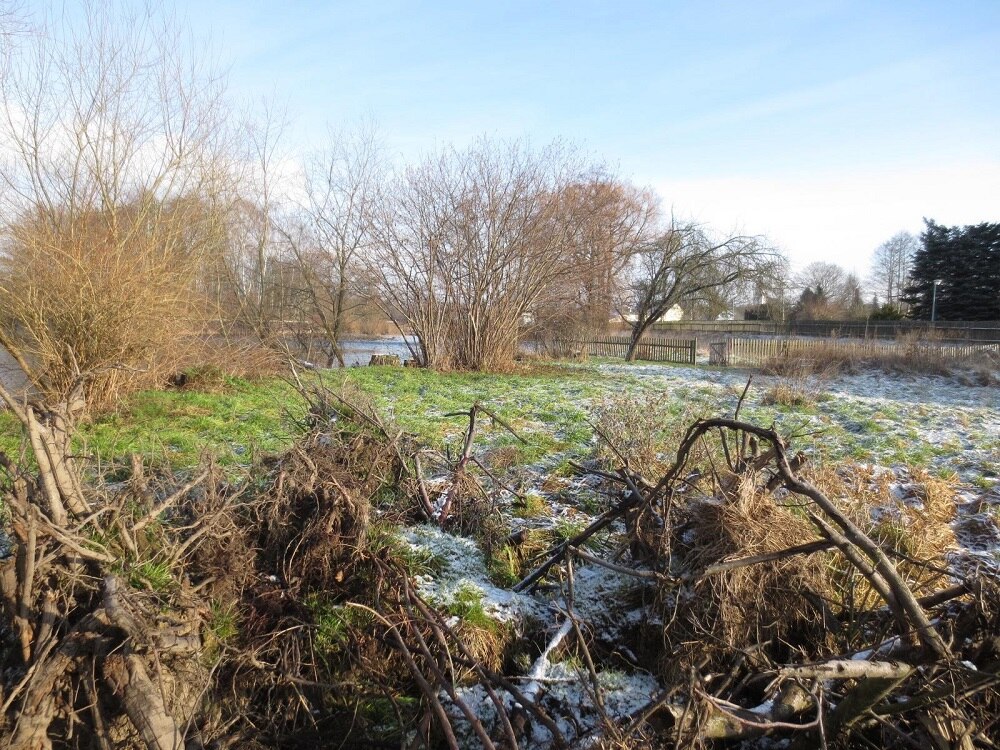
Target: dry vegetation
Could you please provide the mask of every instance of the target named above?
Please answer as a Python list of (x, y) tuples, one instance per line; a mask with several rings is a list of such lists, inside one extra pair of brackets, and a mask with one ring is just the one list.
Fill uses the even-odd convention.
[(987, 386), (997, 384), (998, 352), (985, 347), (981, 350), (955, 355), (949, 351), (949, 345), (935, 338), (932, 332), (919, 332), (903, 337), (890, 347), (866, 349), (865, 342), (840, 339), (811, 339), (807, 348), (791, 350), (784, 354), (769, 358), (761, 368), (763, 372), (800, 379), (812, 375), (827, 377), (840, 373), (856, 373), (866, 369), (879, 369), (891, 374), (906, 374), (955, 376), (970, 384)]
[[(597, 472), (613, 502), (585, 527), (511, 532), (499, 503), (499, 467), (515, 459), (502, 447), (479, 455), (474, 438), (485, 420), (510, 428), (479, 404), (458, 415), (468, 424), (460, 450), (450, 456), (431, 451), (385, 422), (362, 396), (303, 390), (312, 407), (293, 448), (258, 465), (246, 480), (234, 484), (209, 464), (186, 478), (150, 471), (135, 459), (128, 482), (107, 485), (85, 475), (67, 447), (77, 408), (11, 405), (24, 425), (35, 461), (3, 456), (0, 483), (15, 554), (1, 562), (5, 651), (3, 734), (13, 748), (235, 746), (260, 748), (400, 743), (430, 747), (550, 747), (583, 742), (608, 747), (716, 745), (769, 736), (800, 746), (892, 743), (902, 735), (915, 744), (995, 740), (996, 582), (986, 572), (963, 577), (948, 569), (953, 480), (913, 472), (903, 499), (885, 474), (861, 466), (811, 467), (772, 431), (730, 418), (694, 422), (663, 407), (608, 403), (600, 423), (610, 446)], [(540, 603), (536, 588), (555, 590), (554, 599), (529, 619), (499, 620), (485, 609), (482, 590), (462, 586), (444, 600), (423, 592), (421, 581), (453, 563), (404, 541), (400, 533), (417, 522), (449, 538), (472, 537), (509, 598)], [(614, 707), (614, 680), (623, 663), (655, 676), (660, 687), (624, 714)], [(595, 611), (585, 583), (601, 570), (635, 586)], [(636, 439), (653, 423), (668, 425), (659, 436), (679, 448), (668, 460)], [(618, 607), (638, 607), (643, 616), (611, 635), (598, 623), (623, 619)], [(579, 693), (564, 693), (557, 675), (575, 660)], [(530, 516), (532, 499), (523, 496), (518, 511)]]

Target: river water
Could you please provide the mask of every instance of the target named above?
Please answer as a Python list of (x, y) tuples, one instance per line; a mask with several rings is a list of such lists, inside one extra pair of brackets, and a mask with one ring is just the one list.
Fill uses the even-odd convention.
[(26, 384), (26, 380), (20, 368), (6, 350), (0, 347), (0, 385), (13, 392), (18, 393), (22, 392)]
[[(349, 339), (341, 341), (346, 366), (352, 366), (367, 365), (372, 355), (377, 354), (398, 355), (402, 362), (413, 357), (407, 346), (406, 342), (402, 336), (395, 336), (376, 339)], [(416, 346), (415, 338), (409, 337), (412, 345)]]

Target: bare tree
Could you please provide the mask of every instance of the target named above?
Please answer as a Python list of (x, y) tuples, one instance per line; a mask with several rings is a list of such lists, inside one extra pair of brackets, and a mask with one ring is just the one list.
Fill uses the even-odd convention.
[(864, 317), (866, 313), (866, 309), (863, 297), (863, 285), (859, 276), (853, 272), (847, 274), (842, 287), (841, 295), (841, 302), (848, 318), (854, 319)]
[(694, 223), (683, 223), (672, 218), (670, 225), (657, 239), (641, 248), (632, 258), (627, 274), (627, 281), (618, 305), (619, 314), (632, 324), (631, 339), (627, 355), (628, 360), (635, 360), (641, 339), (652, 326), (675, 305), (685, 301), (704, 300), (734, 287), (752, 284), (780, 274), (781, 258), (761, 237), (738, 235), (717, 239), (711, 237), (704, 228)]
[(557, 143), (535, 152), (523, 143), (500, 143), (482, 140), (463, 152), (452, 147), (406, 171), (383, 194), (383, 204), (377, 216), (374, 246), (368, 271), (378, 287), (388, 312), (402, 315), (418, 336), (421, 362), (433, 366), (453, 365), (474, 369), (504, 368), (512, 361), (525, 321), (573, 264), (566, 252), (568, 209), (564, 187), (579, 176), (570, 153)]
[(289, 266), (283, 263), (279, 217), (283, 193), (279, 175), (280, 149), (284, 126), (283, 118), (269, 103), (265, 103), (262, 116), (256, 119), (247, 118), (241, 123), (225, 188), (217, 198), (219, 211), (224, 215), (222, 248), (219, 260), (226, 283), (219, 298), (220, 318), (238, 324), (241, 333), (248, 332), (263, 344), (280, 349), (284, 348), (281, 323), (286, 313), (286, 299), (293, 291), (287, 286)]
[(844, 269), (835, 263), (825, 262), (813, 262), (804, 267), (795, 275), (795, 283), (799, 289), (809, 288), (814, 289), (822, 289), (828, 296), (839, 301), (842, 297), (845, 283), (848, 274)]
[(800, 319), (813, 320), (849, 318), (864, 316), (865, 311), (862, 282), (856, 274), (848, 272), (837, 264), (826, 262), (814, 262), (802, 269), (796, 276), (795, 285), (800, 291), (794, 315)]
[(351, 292), (358, 258), (371, 244), (375, 198), (382, 171), (382, 163), (374, 131), (369, 127), (352, 134), (332, 133), (330, 149), (312, 159), (306, 170), (306, 201), (282, 233), (300, 269), (310, 319), (319, 329), (328, 358), (328, 365), (336, 361), (343, 367), (344, 360), (340, 342), (344, 324), (352, 302)]
[(428, 159), (418, 166), (410, 167), (394, 178), (380, 185), (372, 219), (373, 246), (364, 266), (366, 279), (375, 293), (373, 299), (388, 317), (398, 324), (402, 333), (414, 332), (417, 342), (410, 346), (415, 359), (425, 367), (445, 368), (450, 362), (446, 333), (453, 293), (443, 255), (448, 206), (441, 187), (442, 174), (447, 168), (441, 159)]
[(885, 304), (898, 308), (902, 303), (900, 298), (909, 282), (909, 275), (912, 258), (919, 246), (919, 241), (908, 232), (899, 232), (881, 245), (874, 251), (870, 278), (872, 286), (884, 295)]
[(563, 188), (565, 237), (563, 241), (568, 271), (556, 280), (545, 305), (537, 305), (534, 311), (536, 333), (552, 336), (571, 336), (585, 332), (603, 332), (612, 319), (623, 272), (638, 248), (650, 241), (658, 208), (658, 200), (652, 191), (638, 188), (602, 170), (597, 170), (592, 174)]
[(182, 54), (177, 30), (157, 15), (94, 5), (87, 5), (84, 24), (71, 27), (67, 20), (26, 36), (14, 51), (0, 82), (0, 148), (7, 156), (0, 165), (0, 224), (7, 260), (0, 274), (0, 344), (10, 351), (36, 387), (49, 392), (65, 392), (79, 369), (105, 372), (95, 389), (134, 379), (136, 369), (154, 370), (157, 351), (188, 329), (192, 318), (190, 291), (207, 231), (208, 204), (224, 131), (219, 80)]
[(0, 74), (2, 74), (2, 63), (15, 39), (25, 31), (24, 10), (23, 3), (12, 0), (0, 0)]

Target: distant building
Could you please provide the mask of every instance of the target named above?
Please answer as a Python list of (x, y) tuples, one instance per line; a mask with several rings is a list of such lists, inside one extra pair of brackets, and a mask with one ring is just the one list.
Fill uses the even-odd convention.
[[(683, 319), (684, 311), (680, 304), (675, 304), (669, 309), (659, 318), (655, 322), (675, 322)], [(624, 320), (629, 323), (633, 323), (637, 322), (637, 315), (633, 314), (628, 314), (624, 316)], [(622, 318), (616, 317), (610, 319), (614, 322), (618, 321)]]
[(682, 307), (678, 304), (674, 304), (663, 316), (660, 317), (659, 322), (675, 322), (683, 319), (684, 311)]

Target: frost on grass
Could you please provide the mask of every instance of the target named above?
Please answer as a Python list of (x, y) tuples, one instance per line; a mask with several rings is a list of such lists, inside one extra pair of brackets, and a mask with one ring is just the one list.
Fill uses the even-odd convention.
[(495, 585), (490, 581), (483, 554), (473, 539), (450, 534), (430, 525), (409, 527), (402, 531), (402, 537), (414, 550), (431, 557), (436, 563), (433, 572), (416, 576), (417, 589), (421, 596), (446, 609), (454, 605), (472, 589), (482, 594), (481, 604), (485, 614), (499, 622), (519, 624), (544, 619), (546, 606), (529, 596), (515, 593)]
[(651, 588), (648, 581), (616, 572), (606, 568), (593, 565), (574, 569), (574, 582), (573, 610), (577, 617), (588, 623), (592, 636), (610, 645), (622, 644), (628, 631), (639, 627), (647, 617), (646, 609), (642, 602), (642, 594)]
[[(515, 628), (544, 631), (546, 624), (566, 621), (566, 589), (528, 595), (514, 593), (491, 584), (482, 553), (473, 540), (449, 534), (427, 524), (402, 530), (402, 537), (413, 550), (434, 561), (433, 572), (414, 577), (420, 594), (446, 611), (476, 592), (484, 612), (499, 623), (511, 623)], [(600, 567), (584, 566), (574, 571), (573, 614), (596, 640), (613, 646), (622, 642), (646, 617), (640, 601), (645, 581)], [(590, 678), (576, 659), (544, 665), (539, 680), (543, 686), (540, 706), (553, 717), (566, 740), (582, 739), (602, 726), (603, 716), (597, 705)], [(662, 687), (650, 674), (628, 674), (615, 670), (598, 671), (604, 715), (611, 719), (623, 719), (649, 703)], [(457, 688), (458, 696), (471, 709), (491, 734), (499, 732), (497, 709), (481, 684)], [(452, 719), (461, 746), (476, 746), (475, 734), (459, 708), (442, 692), (440, 697)], [(552, 747), (553, 737), (543, 726), (532, 724), (525, 747), (540, 750)], [(507, 710), (515, 709), (513, 698), (504, 693)]]
[[(946, 378), (861, 374), (809, 380), (802, 387), (806, 400), (777, 403), (765, 396), (782, 378), (757, 376), (742, 406), (741, 417), (760, 424), (771, 424), (810, 458), (806, 472), (827, 473), (831, 495), (879, 540), (919, 560), (944, 554), (956, 573), (986, 566), (1000, 569), (1000, 489), (995, 478), (1000, 456), (1000, 390), (967, 386)], [(600, 376), (583, 388), (572, 378), (528, 386), (520, 396), (500, 389), (496, 399), (486, 399), (536, 444), (531, 450), (518, 448), (517, 461), (489, 463), (527, 501), (497, 489), (498, 505), (512, 533), (526, 528), (552, 533), (553, 543), (608, 507), (599, 479), (576, 476), (571, 464), (602, 461), (591, 436), (581, 437), (577, 416), (564, 421), (569, 405), (593, 422), (609, 398), (662, 399), (683, 403), (684, 418), (732, 415), (746, 381), (747, 373), (657, 365), (585, 365)], [(416, 578), (420, 594), (446, 610), (467, 601), (472, 591), (487, 617), (516, 629), (537, 647), (566, 616), (568, 589), (557, 574), (532, 595), (515, 594), (492, 583), (483, 554), (474, 541), (426, 525), (401, 532), (409, 545), (436, 560), (429, 573)], [(597, 650), (614, 650), (629, 659), (626, 644), (635, 644), (639, 628), (657, 624), (642, 580), (601, 567), (581, 565), (575, 569), (572, 610)], [(554, 718), (568, 741), (584, 745), (604, 720), (593, 696), (591, 677), (571, 649), (543, 667), (541, 707)], [(605, 716), (619, 720), (647, 704), (661, 689), (655, 677), (611, 671), (597, 665)], [(498, 733), (496, 707), (480, 686), (460, 687), (460, 696), (493, 735)], [(509, 450), (510, 436), (486, 424), (477, 437), (477, 452)], [(476, 741), (459, 708), (441, 696), (463, 741), (474, 747)], [(528, 748), (548, 748), (552, 736), (529, 719)], [(930, 591), (949, 583), (948, 575), (925, 579), (913, 571), (914, 581)], [(461, 420), (443, 420), (445, 442), (458, 440)], [(676, 443), (656, 447), (655, 461), (669, 464)], [(596, 542), (603, 547), (621, 540), (621, 527)], [(511, 677), (522, 686), (527, 677)]]

